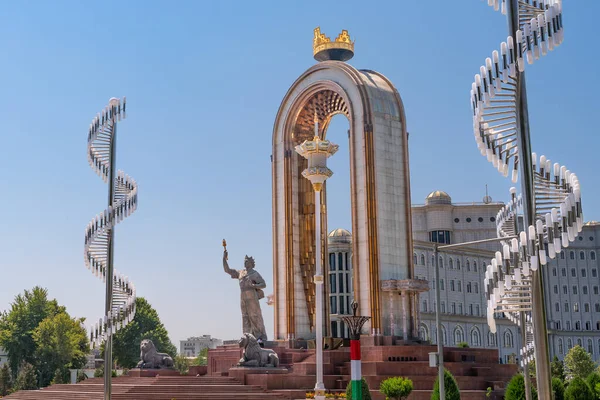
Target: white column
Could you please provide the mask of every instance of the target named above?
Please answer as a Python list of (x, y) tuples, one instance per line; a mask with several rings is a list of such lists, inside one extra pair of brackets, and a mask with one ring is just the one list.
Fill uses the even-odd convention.
[(403, 319), (403, 340), (408, 340), (408, 298), (406, 292), (407, 291), (402, 291), (401, 295), (402, 299)]
[(390, 336), (394, 336), (394, 335), (396, 328), (394, 310), (393, 298), (394, 293), (393, 291), (389, 291), (389, 299), (390, 315), (389, 313), (390, 321), (390, 330), (391, 328)]
[(315, 399), (321, 400), (325, 400), (324, 392), (325, 388), (323, 380), (323, 334), (322, 330), (323, 326), (323, 281), (321, 255), (321, 195), (320, 190), (315, 190), (315, 225), (316, 247), (316, 270), (314, 279), (316, 287), (316, 372)]

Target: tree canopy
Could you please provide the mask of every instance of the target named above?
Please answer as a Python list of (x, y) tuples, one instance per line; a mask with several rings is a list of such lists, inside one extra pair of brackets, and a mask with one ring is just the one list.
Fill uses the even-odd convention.
[[(444, 388), (446, 400), (460, 400), (460, 393), (458, 385), (454, 377), (448, 369), (444, 369)], [(437, 377), (434, 383), (434, 389), (430, 400), (440, 400), (439, 385), (439, 377)]]
[(36, 345), (33, 336), (34, 331), (45, 318), (65, 312), (65, 308), (59, 305), (55, 299), (49, 301), (47, 290), (36, 285), (31, 291), (25, 290), (23, 294), (17, 295), (9, 310), (3, 313), (0, 317), (0, 347), (4, 348), (8, 355), (8, 360), (13, 376), (16, 376), (22, 361), (31, 364), (36, 364)]
[(116, 363), (123, 368), (134, 368), (140, 360), (140, 344), (143, 339), (148, 339), (152, 340), (158, 351), (166, 353), (175, 358), (177, 350), (170, 340), (166, 329), (160, 320), (157, 312), (144, 297), (136, 297), (136, 313), (134, 318), (131, 323), (117, 333), (113, 338), (113, 356)]
[[(519, 373), (512, 378), (508, 384), (505, 393), (505, 400), (525, 400), (526, 398), (525, 383), (523, 374)], [(537, 400), (538, 397), (536, 389), (532, 386), (532, 399)]]
[(565, 357), (564, 362), (564, 366), (566, 378), (569, 381), (577, 377), (585, 380), (595, 369), (596, 365), (589, 353), (580, 346), (577, 345), (571, 348)]
[(584, 380), (579, 377), (574, 377), (569, 384), (565, 392), (565, 400), (594, 400), (597, 398)]

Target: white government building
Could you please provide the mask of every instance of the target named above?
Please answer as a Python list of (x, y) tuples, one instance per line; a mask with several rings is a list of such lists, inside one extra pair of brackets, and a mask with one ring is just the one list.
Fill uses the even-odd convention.
[[(568, 349), (578, 344), (590, 352), (595, 360), (600, 361), (600, 284), (597, 255), (600, 250), (600, 222), (588, 222), (576, 241), (546, 267), (544, 283), (551, 357), (563, 358)], [(491, 243), (440, 253), (440, 279), (443, 340), (446, 345), (453, 346), (465, 341), (471, 347), (498, 348), (501, 363), (513, 362), (519, 358), (520, 338), (519, 328), (497, 313), (497, 333), (492, 335), (486, 323), (486, 300), (483, 284), (485, 266), (499, 249), (497, 244)], [(486, 196), (483, 202), (463, 203), (452, 203), (450, 196), (441, 190), (428, 194), (424, 205), (412, 205), (413, 259), (416, 277), (430, 281), (430, 291), (420, 294), (420, 321), (419, 330), (421, 338), (436, 343), (435, 310), (435, 286), (432, 242), (445, 243), (459, 243), (496, 237), (495, 215), (505, 205)], [(344, 229), (334, 229), (328, 236), (329, 267), (329, 289), (331, 320), (331, 335), (335, 337), (348, 337), (348, 330), (338, 316), (351, 314), (349, 306), (352, 301), (352, 234)]]
[(223, 341), (220, 339), (212, 338), (211, 335), (203, 335), (199, 337), (189, 337), (188, 339), (180, 341), (180, 350), (179, 354), (181, 354), (187, 357), (197, 357), (202, 349), (206, 348), (213, 349), (223, 344)]

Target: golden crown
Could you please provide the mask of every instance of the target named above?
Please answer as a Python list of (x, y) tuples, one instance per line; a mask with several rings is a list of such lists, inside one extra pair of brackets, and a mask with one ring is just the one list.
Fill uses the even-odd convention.
[(353, 54), (354, 50), (354, 43), (351, 39), (349, 34), (347, 30), (343, 30), (333, 41), (328, 37), (320, 31), (320, 27), (314, 28), (313, 51), (313, 55), (315, 56), (319, 53), (325, 51), (336, 50), (340, 50), (349, 52)]

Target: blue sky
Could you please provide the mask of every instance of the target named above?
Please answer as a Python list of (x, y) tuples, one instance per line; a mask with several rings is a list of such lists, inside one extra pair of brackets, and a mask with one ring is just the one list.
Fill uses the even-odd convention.
[[(271, 292), (271, 136), (275, 114), (287, 89), (301, 73), (316, 62), (312, 59), (312, 30), (318, 25), (330, 38), (347, 28), (356, 44), (352, 66), (380, 71), (394, 82), (405, 103), (409, 136), (413, 203), (421, 203), (429, 191), (442, 188), (457, 202), (481, 201), (487, 184), (494, 200), (508, 200), (510, 184), (478, 152), (473, 138), (469, 92), (474, 73), (507, 36), (506, 20), (481, 1), (382, 1), (377, 3), (302, 1), (209, 2), (105, 1), (101, 4), (61, 0), (53, 2), (33, 1), (7, 2), (0, 14), (0, 110), (2, 149), (0, 160), (0, 268), (1, 274), (0, 309), (5, 309), (16, 294), (35, 285), (45, 286), (72, 314), (94, 320), (103, 314), (103, 284), (86, 270), (83, 261), (83, 231), (90, 219), (106, 207), (107, 187), (89, 168), (86, 158), (87, 129), (92, 118), (112, 96), (128, 97), (128, 119), (119, 126), (117, 166), (136, 179), (140, 186), (138, 211), (116, 228), (115, 266), (135, 282), (139, 293), (155, 305), (173, 340), (206, 333), (223, 338), (238, 338), (241, 328), (237, 283), (224, 274), (221, 267), (222, 237), (228, 240), (231, 265), (241, 269), (244, 254), (253, 254)], [(527, 70), (533, 150), (567, 166), (581, 178), (586, 219), (600, 219), (595, 200), (600, 194), (595, 156), (600, 143), (596, 120), (600, 82), (595, 70), (599, 50), (595, 37), (600, 2), (566, 2), (564, 7), (565, 43)], [(335, 118), (327, 136), (341, 147), (329, 163), (335, 174), (329, 182), (329, 228), (350, 227), (347, 122), (340, 116)], [(272, 336), (272, 309), (263, 304), (267, 329)]]

